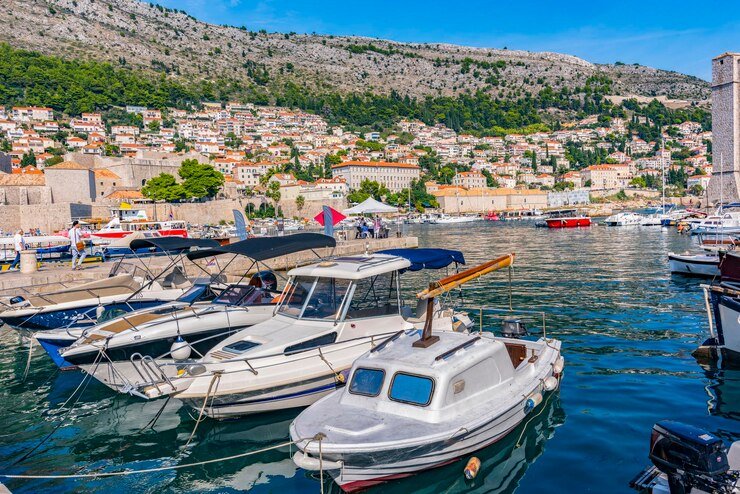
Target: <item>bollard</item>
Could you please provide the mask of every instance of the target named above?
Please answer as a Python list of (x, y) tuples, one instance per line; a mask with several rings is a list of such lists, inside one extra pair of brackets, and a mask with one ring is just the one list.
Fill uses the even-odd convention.
[(20, 252), (20, 272), (26, 274), (34, 273), (38, 271), (38, 266), (35, 249), (27, 249)]

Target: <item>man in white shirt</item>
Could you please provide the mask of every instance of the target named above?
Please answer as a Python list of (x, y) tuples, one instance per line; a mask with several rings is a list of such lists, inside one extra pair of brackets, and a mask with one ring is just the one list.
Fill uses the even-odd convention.
[(20, 257), (21, 251), (25, 250), (26, 246), (23, 237), (23, 230), (19, 229), (15, 234), (13, 243), (15, 252), (15, 257), (9, 269), (14, 269), (19, 265), (20, 261)]
[(81, 265), (87, 254), (84, 248), (84, 243), (82, 233), (79, 226), (79, 222), (76, 219), (71, 226), (73, 227), (69, 230), (68, 235), (70, 242), (70, 246), (72, 254), (72, 269), (75, 270), (81, 269)]

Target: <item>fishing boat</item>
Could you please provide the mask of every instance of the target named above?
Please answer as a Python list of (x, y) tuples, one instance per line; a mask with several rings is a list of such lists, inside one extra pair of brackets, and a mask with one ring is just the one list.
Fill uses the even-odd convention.
[[(0, 298), (0, 321), (18, 330), (40, 331), (64, 328), (92, 326), (106, 310), (126, 312), (159, 305), (172, 301), (183, 295), (193, 285), (179, 265), (181, 257), (170, 258), (170, 264), (158, 274), (152, 273), (146, 265), (141, 262), (141, 267), (120, 261), (113, 267), (107, 278), (53, 291), (34, 293), (24, 289), (14, 289), (14, 295)], [(215, 241), (204, 239), (188, 239), (176, 237), (157, 239), (138, 240), (134, 242), (156, 243), (162, 250), (182, 252), (187, 249), (208, 249), (218, 245)]]
[[(444, 309), (432, 299), (420, 299), (415, 313), (401, 303), (399, 274), (414, 266), (409, 259), (384, 253), (363, 256), (343, 257), (291, 270), (289, 279), (273, 318), (234, 335), (213, 348), (178, 380), (184, 386), (174, 396), (210, 417), (220, 419), (275, 410), (307, 406), (344, 384), (348, 370), (357, 358), (389, 336), (398, 332), (428, 326), (438, 331), (466, 330), (468, 326), (450, 309)], [(449, 290), (491, 272), (512, 265), (512, 253), (438, 281), (439, 285)]]
[(501, 440), (528, 416), (543, 407), (543, 398), (558, 387), (564, 364), (558, 340), (542, 338), (536, 341), (497, 337), (487, 332), (470, 334), (447, 332), (434, 334), (426, 328), (420, 338), (419, 331), (400, 331), (358, 359), (349, 373), (348, 385), (313, 404), (299, 415), (290, 426), (291, 437), (299, 451), (294, 456), (295, 463), (304, 470), (326, 470), (344, 491), (350, 492), (447, 464)]
[(643, 216), (639, 214), (631, 212), (621, 212), (614, 215), (607, 217), (603, 222), (608, 226), (633, 226), (640, 225), (643, 219)]
[[(200, 358), (210, 349), (229, 336), (271, 318), (280, 294), (277, 290), (277, 279), (271, 270), (265, 268), (264, 261), (280, 256), (320, 248), (332, 248), (337, 244), (333, 237), (312, 233), (269, 238), (250, 239), (211, 249), (189, 253), (188, 257), (192, 260), (228, 255), (233, 257), (220, 272), (211, 276), (211, 283), (194, 286), (189, 295), (173, 303), (153, 309), (127, 314), (87, 329), (74, 344), (58, 352), (65, 363), (81, 368), (110, 388), (117, 391), (143, 396), (138, 390), (156, 376), (164, 381), (176, 377), (181, 368), (191, 357)], [(245, 257), (253, 262), (244, 272), (261, 269), (245, 283), (246, 274), (234, 283), (225, 284), (220, 281), (225, 270), (237, 257)], [(216, 296), (203, 296), (212, 291)]]
[(100, 229), (91, 233), (91, 237), (101, 239), (113, 239), (122, 238), (136, 231), (156, 231), (162, 236), (188, 237), (187, 225), (186, 222), (178, 220), (158, 221), (153, 221), (149, 220), (144, 210), (139, 210), (127, 208), (113, 208), (111, 211), (111, 220), (104, 226)]
[(546, 226), (549, 228), (562, 228), (585, 227), (591, 225), (591, 218), (588, 216), (580, 214), (575, 209), (570, 209), (568, 210), (564, 210), (550, 211), (545, 219)]
[(719, 270), (720, 258), (717, 253), (700, 253), (696, 254), (688, 253), (679, 254), (673, 253), (669, 253), (668, 257), (669, 265), (669, 269), (672, 274), (679, 274), (695, 276), (712, 277), (719, 276), (720, 272)]

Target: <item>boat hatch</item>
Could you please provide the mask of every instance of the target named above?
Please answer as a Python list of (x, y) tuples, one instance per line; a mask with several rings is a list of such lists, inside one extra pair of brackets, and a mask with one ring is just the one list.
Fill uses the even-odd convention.
[(232, 353), (238, 354), (243, 353), (261, 344), (253, 341), (243, 340), (224, 346), (222, 350), (228, 351)]

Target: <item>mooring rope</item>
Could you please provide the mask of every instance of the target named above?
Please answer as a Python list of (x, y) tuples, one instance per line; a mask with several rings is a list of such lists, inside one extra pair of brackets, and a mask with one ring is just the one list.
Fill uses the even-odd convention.
[(289, 446), (305, 440), (306, 439), (300, 439), (296, 441), (289, 441), (252, 451), (224, 457), (186, 464), (165, 466), (161, 467), (136, 470), (129, 470), (113, 472), (104, 472), (84, 474), (37, 475), (8, 474), (0, 473), (0, 478), (21, 479), (63, 479), (86, 478), (96, 478), (122, 476), (157, 472), (182, 469), (241, 458)]
[[(210, 383), (205, 397), (193, 430), (185, 445), (185, 449), (189, 445), (193, 438), (197, 429), (203, 418), (204, 411), (208, 401), (209, 397), (211, 397), (211, 392), (215, 383), (220, 383), (221, 373), (215, 372)], [(216, 384), (216, 389), (213, 390), (214, 394), (212, 398), (211, 405), (212, 406), (215, 399), (215, 394), (217, 390), (218, 384)]]

